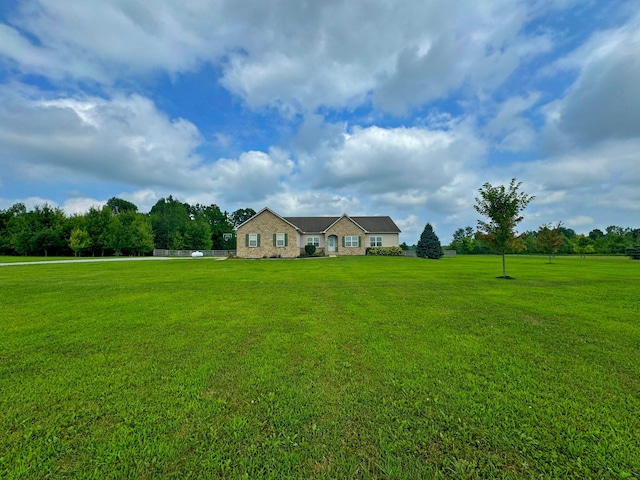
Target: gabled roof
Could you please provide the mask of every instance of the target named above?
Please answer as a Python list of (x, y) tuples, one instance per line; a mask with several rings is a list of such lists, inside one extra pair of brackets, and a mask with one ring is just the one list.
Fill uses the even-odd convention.
[(282, 220), (290, 225), (295, 229), (300, 230), (297, 226), (267, 207), (264, 207), (264, 208), (251, 217), (241, 224), (235, 227), (235, 230), (239, 230), (238, 229), (254, 219), (264, 212), (267, 211)]
[(343, 217), (350, 219), (365, 232), (382, 233), (400, 233), (401, 231), (389, 216), (348, 216), (346, 214), (340, 217), (284, 217), (288, 222), (296, 226), (304, 233), (323, 233)]
[(290, 225), (294, 228), (302, 233), (324, 233), (334, 224), (343, 218), (349, 219), (366, 233), (400, 233), (401, 231), (389, 216), (348, 216), (346, 213), (339, 217), (335, 216), (305, 217), (282, 217), (270, 209), (265, 207), (252, 217), (236, 227), (236, 230), (250, 221), (262, 213), (268, 211)]

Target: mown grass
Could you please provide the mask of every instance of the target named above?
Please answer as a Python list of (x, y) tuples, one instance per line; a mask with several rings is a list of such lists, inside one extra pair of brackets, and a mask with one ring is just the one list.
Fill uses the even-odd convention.
[(298, 260), (123, 262), (0, 267), (0, 432), (0, 478), (638, 478), (640, 474), (640, 263), (624, 258), (558, 258), (548, 265), (545, 257), (509, 257), (506, 264), (513, 281), (495, 279), (502, 272), (498, 256), (445, 258), (438, 261), (403, 258), (364, 257)]
[(40, 256), (6, 256), (0, 255), (0, 264), (7, 263), (34, 262), (53, 261), (66, 260), (89, 259), (93, 257), (62, 257), (50, 256), (46, 257)]

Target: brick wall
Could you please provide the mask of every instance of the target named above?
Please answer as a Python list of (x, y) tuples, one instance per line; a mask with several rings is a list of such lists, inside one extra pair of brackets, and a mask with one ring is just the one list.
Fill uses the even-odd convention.
[[(256, 258), (271, 257), (294, 258), (300, 256), (300, 248), (298, 245), (298, 235), (296, 230), (290, 225), (269, 211), (265, 210), (237, 230), (237, 256), (241, 258)], [(277, 247), (273, 245), (273, 233), (286, 233), (288, 236), (288, 243), (286, 247)], [(246, 247), (246, 234), (260, 234), (260, 247)]]
[[(365, 255), (366, 249), (367, 235), (357, 226), (353, 222), (347, 218), (343, 217), (326, 232), (326, 239), (331, 235), (337, 235), (337, 252), (332, 252), (326, 251), (327, 254), (345, 255)], [(345, 236), (360, 236), (360, 247), (343, 247), (342, 238)]]

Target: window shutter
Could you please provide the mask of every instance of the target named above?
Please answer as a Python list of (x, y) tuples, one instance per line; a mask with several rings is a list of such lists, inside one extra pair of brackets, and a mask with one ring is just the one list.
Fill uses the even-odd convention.
[(274, 247), (277, 246), (277, 235), (275, 232), (273, 235), (273, 245)]
[(249, 247), (249, 234), (245, 234), (245, 247)]
[(288, 245), (288, 235), (289, 234), (285, 233), (284, 244), (286, 248)]
[(257, 234), (257, 246), (260, 247), (260, 234)]
[(345, 238), (346, 237), (342, 236), (342, 247), (345, 247)]
[(361, 245), (361, 236), (358, 236), (358, 247), (362, 246)]

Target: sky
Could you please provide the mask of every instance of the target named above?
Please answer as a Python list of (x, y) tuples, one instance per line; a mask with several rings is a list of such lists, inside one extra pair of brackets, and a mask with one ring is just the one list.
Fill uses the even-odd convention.
[(536, 230), (543, 224), (559, 222), (581, 234), (611, 225), (640, 228), (640, 2), (619, 0), (315, 0), (100, 0), (0, 0), (0, 210), (22, 201), (29, 208), (47, 203), (72, 215), (103, 204), (113, 196), (132, 201), (143, 213), (169, 194), (183, 202), (218, 205), (223, 211), (268, 207), (283, 216), (390, 215), (402, 230), (401, 241), (416, 243), (427, 221), (445, 245), (456, 229), (476, 225), (479, 217), (473, 207), (482, 184), (507, 185), (513, 177), (522, 183), (520, 190), (536, 197), (526, 209), (518, 231)]

